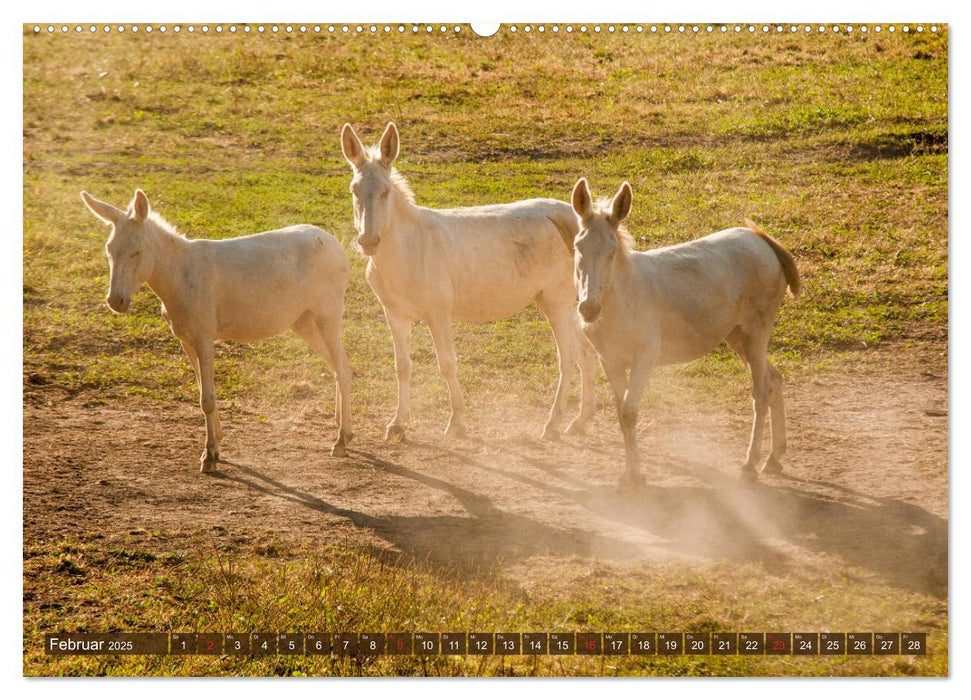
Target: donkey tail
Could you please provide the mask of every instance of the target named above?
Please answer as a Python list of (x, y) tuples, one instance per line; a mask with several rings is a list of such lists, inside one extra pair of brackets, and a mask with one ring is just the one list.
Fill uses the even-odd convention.
[(745, 225), (764, 240), (774, 252), (783, 270), (788, 286), (794, 297), (800, 293), (801, 289), (801, 279), (793, 257), (782, 245), (773, 238), (764, 232), (759, 226), (749, 219), (745, 219)]

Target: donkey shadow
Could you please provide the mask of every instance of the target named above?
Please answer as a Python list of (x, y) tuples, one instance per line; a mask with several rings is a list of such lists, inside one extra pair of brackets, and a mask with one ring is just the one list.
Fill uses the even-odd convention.
[(284, 483), (254, 467), (234, 462), (223, 463), (234, 468), (232, 472), (218, 471), (214, 476), (264, 494), (285, 500), (323, 514), (344, 518), (357, 528), (368, 529), (412, 559), (427, 560), (464, 572), (490, 570), (505, 563), (540, 555), (582, 556), (605, 555), (618, 559), (632, 559), (638, 554), (624, 541), (577, 528), (559, 528), (537, 522), (527, 517), (498, 509), (488, 497), (442, 480), (387, 461), (369, 453), (353, 450), (363, 463), (371, 467), (402, 478), (408, 478), (453, 496), (471, 516), (377, 516), (336, 505), (312, 494)]
[[(653, 486), (637, 491), (621, 491), (615, 486), (589, 483), (563, 470), (559, 465), (516, 449), (505, 450), (520, 460), (545, 473), (549, 478), (535, 478), (522, 473), (486, 463), (463, 451), (436, 444), (415, 442), (414, 447), (434, 451), (463, 466), (503, 477), (521, 484), (571, 501), (603, 518), (641, 529), (653, 535), (656, 542), (651, 545), (677, 553), (712, 559), (727, 559), (740, 562), (758, 562), (781, 574), (789, 567), (788, 557), (763, 542), (763, 537), (756, 528), (740, 520), (731, 505), (724, 497), (723, 490), (735, 485), (738, 481), (711, 469), (710, 479), (721, 481), (718, 489), (702, 487), (667, 487)], [(627, 549), (638, 549), (638, 545), (630, 544)], [(677, 468), (681, 472), (687, 473), (687, 469)], [(609, 556), (603, 552), (597, 552), (601, 556)]]
[[(633, 493), (587, 482), (563, 470), (550, 457), (505, 449), (544, 474), (539, 478), (500, 466), (501, 460), (484, 460), (472, 453), (435, 444), (409, 441), (410, 449), (437, 452), (460, 464), (565, 499), (603, 519), (650, 533), (658, 548), (711, 560), (759, 563), (772, 573), (783, 574), (796, 565), (783, 544), (838, 558), (846, 564), (873, 573), (892, 587), (947, 598), (948, 545), (947, 521), (913, 504), (885, 498), (873, 498), (836, 484), (782, 476), (759, 482), (747, 482), (704, 463), (672, 459), (656, 461), (653, 474), (687, 474), (700, 485), (654, 486)], [(573, 527), (556, 526), (498, 508), (488, 495), (403, 466), (364, 450), (349, 450), (358, 463), (451, 495), (468, 515), (378, 516), (341, 506), (285, 483), (252, 466), (226, 462), (235, 469), (218, 477), (324, 514), (343, 517), (356, 527), (370, 530), (409, 557), (433, 561), (465, 572), (486, 569), (540, 555), (564, 555), (628, 561), (642, 556), (639, 546), (622, 538)]]
[[(541, 454), (504, 445), (504, 450), (550, 477), (539, 479), (485, 464), (467, 454), (437, 445), (420, 445), (427, 449), (436, 449), (465, 464), (571, 500), (600, 517), (641, 529), (662, 540), (657, 546), (677, 552), (711, 559), (761, 563), (774, 573), (783, 574), (793, 565), (790, 557), (773, 544), (782, 543), (820, 554), (836, 556), (848, 565), (872, 572), (890, 586), (946, 599), (948, 590), (948, 521), (916, 505), (891, 498), (872, 497), (836, 483), (778, 475), (753, 483), (701, 462), (684, 459), (658, 459), (648, 475), (649, 486), (644, 491), (622, 492), (615, 487), (584, 482)], [(685, 474), (703, 483), (699, 486), (651, 486), (651, 475)]]

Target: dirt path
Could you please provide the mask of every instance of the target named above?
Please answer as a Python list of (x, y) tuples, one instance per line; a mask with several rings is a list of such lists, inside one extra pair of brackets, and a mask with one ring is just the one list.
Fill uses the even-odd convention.
[(331, 425), (281, 415), (262, 423), (244, 409), (224, 410), (224, 463), (219, 474), (204, 477), (196, 468), (204, 432), (198, 409), (189, 403), (166, 403), (128, 398), (85, 408), (86, 396), (67, 397), (56, 388), (24, 388), (24, 542), (95, 532), (106, 534), (222, 527), (230, 531), (268, 532), (327, 542), (367, 542), (458, 567), (526, 566), (547, 557), (594, 557), (615, 562), (674, 559), (758, 562), (780, 574), (795, 566), (849, 565), (878, 575), (899, 588), (945, 597), (947, 582), (947, 404), (945, 371), (878, 367), (861, 372), (830, 372), (786, 386), (791, 436), (785, 474), (748, 484), (737, 478), (749, 431), (748, 408), (689, 407), (649, 417), (642, 429), (649, 487), (643, 494), (623, 495), (614, 488), (624, 453), (613, 411), (601, 410), (589, 435), (548, 445), (535, 438), (545, 414), (540, 408), (479, 408), (467, 440), (445, 440), (438, 421), (415, 424), (405, 444), (385, 445), (377, 421), (361, 425), (349, 459), (333, 460), (327, 452)]

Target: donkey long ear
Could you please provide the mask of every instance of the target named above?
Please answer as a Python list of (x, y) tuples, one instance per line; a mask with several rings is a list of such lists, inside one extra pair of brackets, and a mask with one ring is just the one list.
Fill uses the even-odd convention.
[(341, 132), (341, 144), (343, 155), (352, 167), (359, 168), (366, 159), (365, 150), (361, 142), (356, 134), (350, 124), (345, 123)]
[(139, 223), (143, 223), (147, 218), (150, 212), (150, 205), (147, 197), (141, 189), (137, 189), (129, 209), (132, 219)]
[(124, 212), (109, 204), (95, 199), (83, 190), (80, 194), (82, 199), (90, 210), (96, 216), (106, 223), (110, 224), (114, 224), (127, 217)]
[(393, 122), (389, 122), (383, 134), (379, 144), (380, 161), (386, 167), (390, 168), (399, 154), (399, 134), (396, 126)]
[(614, 225), (620, 224), (630, 213), (632, 205), (632, 188), (626, 180), (619, 189), (612, 202), (612, 210), (609, 218)]
[(572, 198), (572, 205), (575, 213), (582, 219), (587, 218), (592, 212), (592, 199), (586, 178), (580, 178), (573, 189)]

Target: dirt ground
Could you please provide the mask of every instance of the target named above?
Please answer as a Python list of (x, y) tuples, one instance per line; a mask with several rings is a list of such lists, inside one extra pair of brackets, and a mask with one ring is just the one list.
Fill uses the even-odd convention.
[(190, 402), (164, 402), (127, 397), (92, 403), (90, 393), (71, 395), (55, 387), (24, 384), (24, 543), (94, 532), (110, 535), (221, 527), (231, 531), (265, 532), (327, 542), (366, 542), (455, 567), (514, 567), (526, 572), (547, 558), (592, 557), (606, 561), (672, 560), (762, 562), (770, 572), (805, 566), (850, 565), (883, 577), (893, 586), (947, 598), (947, 375), (943, 359), (900, 367), (886, 354), (862, 370), (840, 369), (786, 384), (790, 441), (785, 474), (747, 483), (738, 478), (750, 426), (748, 402), (729, 408), (683, 405), (672, 411), (643, 410), (640, 430), (649, 487), (641, 493), (621, 494), (615, 486), (623, 461), (623, 446), (613, 409), (602, 408), (587, 435), (551, 444), (537, 439), (546, 411), (524, 405), (473, 407), (469, 439), (449, 440), (440, 434), (444, 421), (428, 419), (414, 424), (405, 443), (384, 444), (382, 420), (359, 421), (348, 459), (331, 459), (328, 449), (333, 431), (330, 421), (276, 415), (263, 419), (239, 404), (221, 409), (225, 436), (219, 473), (205, 476), (197, 471), (204, 434), (201, 412)]

